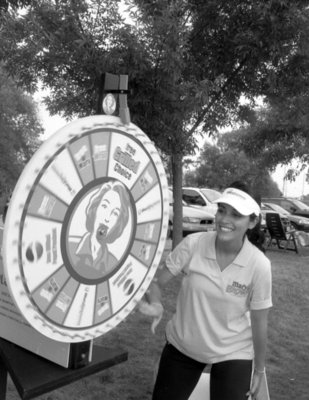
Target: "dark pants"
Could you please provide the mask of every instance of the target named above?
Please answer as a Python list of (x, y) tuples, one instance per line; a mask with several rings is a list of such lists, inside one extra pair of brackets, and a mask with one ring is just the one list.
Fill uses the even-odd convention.
[[(180, 352), (171, 344), (167, 344), (164, 348), (161, 356), (158, 373), (154, 389), (152, 400), (188, 400), (198, 382), (206, 364), (194, 360)], [(248, 400), (246, 394), (250, 387), (250, 383), (252, 368), (252, 360), (229, 360), (212, 365), (210, 377), (210, 400)]]

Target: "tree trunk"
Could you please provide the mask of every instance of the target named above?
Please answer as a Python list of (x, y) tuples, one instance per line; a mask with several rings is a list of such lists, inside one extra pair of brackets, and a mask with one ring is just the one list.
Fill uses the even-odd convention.
[(182, 156), (179, 154), (173, 154), (171, 158), (172, 162), (173, 191), (173, 196), (174, 200), (173, 207), (173, 239), (172, 248), (174, 249), (177, 245), (183, 238), (182, 221), (183, 217), (182, 202)]

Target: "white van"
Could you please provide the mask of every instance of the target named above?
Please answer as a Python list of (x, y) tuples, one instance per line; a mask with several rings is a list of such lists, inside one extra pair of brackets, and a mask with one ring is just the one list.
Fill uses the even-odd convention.
[[(185, 201), (182, 202), (183, 208), (183, 219), (182, 223), (183, 231), (183, 236), (186, 236), (187, 234), (204, 231), (211, 231), (215, 229), (214, 218), (213, 214), (206, 211), (201, 208), (193, 207), (187, 205)], [(173, 228), (173, 194), (171, 190), (169, 190), (169, 236), (171, 235)]]
[(186, 187), (182, 187), (182, 198), (188, 205), (204, 209), (205, 211), (209, 212), (213, 215), (215, 215), (217, 208), (217, 204), (213, 203), (213, 201), (220, 197), (221, 193), (219, 191), (212, 189), (206, 188)]

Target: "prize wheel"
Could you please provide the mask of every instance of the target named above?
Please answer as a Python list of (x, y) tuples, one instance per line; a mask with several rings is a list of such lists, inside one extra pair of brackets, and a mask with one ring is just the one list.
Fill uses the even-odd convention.
[(6, 219), (4, 238), (4, 265), (7, 282), (12, 296), (21, 313), (32, 326), (47, 337), (64, 342), (79, 342), (95, 338), (109, 331), (126, 317), (145, 293), (156, 271), (164, 250), (168, 224), (168, 189), (164, 169), (157, 151), (147, 136), (133, 124), (124, 125), (118, 117), (99, 115), (76, 120), (58, 131), (39, 148), (24, 170), (14, 190)]

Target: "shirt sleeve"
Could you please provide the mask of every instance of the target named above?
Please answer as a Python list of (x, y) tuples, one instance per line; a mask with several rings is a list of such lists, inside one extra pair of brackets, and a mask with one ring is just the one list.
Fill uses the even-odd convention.
[(183, 272), (188, 265), (192, 256), (193, 240), (192, 236), (195, 235), (190, 235), (185, 237), (167, 257), (166, 260), (166, 266), (170, 272), (174, 275), (178, 275), (179, 273)]
[(253, 310), (259, 310), (266, 309), (272, 307), (272, 282), (271, 265), (269, 260), (265, 258), (263, 261), (258, 263), (254, 276), (253, 281), (252, 296), (251, 294), (250, 309)]

